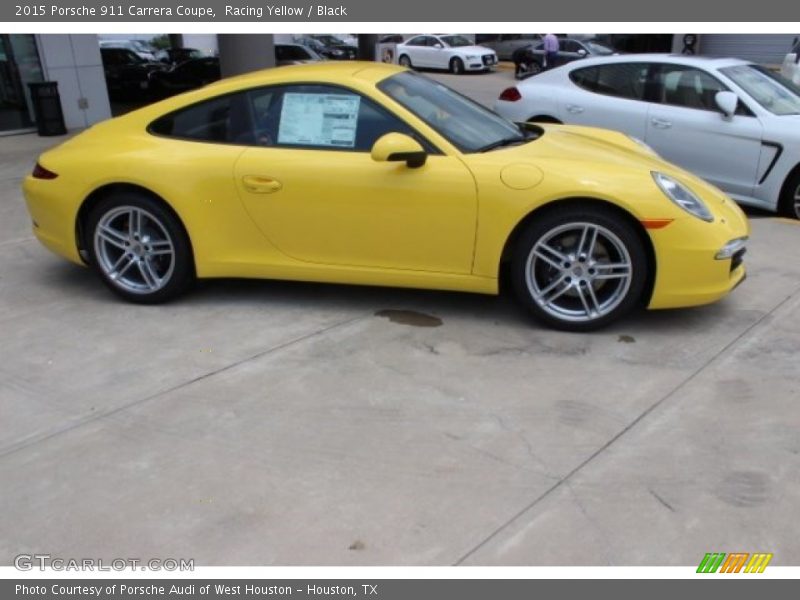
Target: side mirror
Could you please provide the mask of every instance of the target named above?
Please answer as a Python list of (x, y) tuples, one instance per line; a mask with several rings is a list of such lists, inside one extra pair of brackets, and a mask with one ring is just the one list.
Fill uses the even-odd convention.
[(376, 141), (371, 150), (371, 158), (377, 162), (395, 162), (404, 161), (409, 168), (418, 168), (424, 165), (427, 158), (427, 154), (419, 143), (408, 135), (393, 132), (384, 135)]
[(577, 54), (582, 57), (583, 57), (587, 56), (588, 52), (584, 49), (582, 48), (577, 50)]
[(730, 118), (735, 114), (738, 103), (738, 98), (735, 93), (728, 91), (720, 91), (715, 94), (715, 101), (718, 107), (722, 112), (725, 118)]
[(443, 47), (444, 46), (440, 43), (436, 43), (432, 46), (437, 49), (442, 49)]

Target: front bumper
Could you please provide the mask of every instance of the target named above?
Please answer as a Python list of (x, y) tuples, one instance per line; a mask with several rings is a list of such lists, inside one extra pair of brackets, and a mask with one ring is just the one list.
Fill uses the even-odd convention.
[(649, 308), (653, 309), (687, 307), (713, 303), (726, 295), (741, 283), (745, 277), (746, 271), (743, 261), (749, 228), (746, 218), (728, 199), (729, 206), (722, 217), (716, 215), (714, 223), (707, 223), (692, 217), (682, 218), (661, 229), (648, 231), (657, 256), (656, 275)]

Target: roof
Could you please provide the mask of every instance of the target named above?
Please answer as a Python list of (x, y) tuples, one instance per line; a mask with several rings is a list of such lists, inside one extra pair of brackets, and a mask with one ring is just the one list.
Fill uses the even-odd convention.
[(377, 82), (393, 74), (407, 70), (397, 65), (370, 61), (349, 61), (321, 61), (314, 63), (286, 66), (278, 68), (270, 68), (251, 72), (221, 80), (211, 85), (237, 87), (251, 84), (256, 85), (270, 83), (274, 80), (287, 81), (305, 81), (309, 80), (332, 81), (338, 78), (358, 77), (360, 79)]
[(713, 68), (717, 69), (744, 64), (751, 64), (750, 61), (729, 57), (694, 56), (690, 55), (657, 53), (647, 54), (619, 54), (608, 56), (592, 57), (568, 63), (570, 67), (589, 66), (595, 64), (602, 64), (618, 62), (635, 62), (639, 61), (689, 65), (693, 65), (704, 68)]

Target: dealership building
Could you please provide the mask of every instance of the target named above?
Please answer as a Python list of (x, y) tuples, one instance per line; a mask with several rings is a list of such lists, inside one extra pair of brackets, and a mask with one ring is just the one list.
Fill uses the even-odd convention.
[[(112, 111), (108, 95), (97, 35), (73, 34), (0, 34), (0, 135), (29, 132), (35, 129), (35, 119), (28, 84), (43, 81), (57, 81), (65, 123), (68, 129), (80, 129), (111, 117)], [(693, 49), (696, 54), (715, 56), (733, 56), (769, 65), (779, 65), (789, 50), (795, 36), (790, 34), (703, 34), (696, 37)], [(271, 34), (233, 34), (215, 36), (223, 75), (231, 75), (274, 65), (274, 40)], [(683, 51), (687, 37), (683, 35), (626, 35), (620, 42), (621, 49), (639, 51), (646, 50)], [(179, 43), (181, 36), (170, 36)], [(190, 40), (183, 40), (184, 45), (191, 46)]]

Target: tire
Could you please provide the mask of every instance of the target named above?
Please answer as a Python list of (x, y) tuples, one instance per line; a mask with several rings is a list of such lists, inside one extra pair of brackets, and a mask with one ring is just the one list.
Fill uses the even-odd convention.
[(642, 241), (634, 227), (610, 209), (590, 204), (572, 205), (551, 209), (533, 220), (518, 238), (512, 259), (512, 281), (518, 299), (537, 319), (557, 329), (568, 331), (589, 331), (601, 328), (622, 317), (638, 305), (643, 295), (648, 275), (648, 260)]
[(535, 75), (543, 71), (542, 67), (536, 60), (532, 60), (527, 66), (527, 76)]
[(398, 59), (398, 61), (399, 65), (410, 69), (414, 69), (412, 63), (410, 59), (407, 55), (403, 54)]
[(460, 58), (456, 57), (452, 58), (449, 64), (449, 69), (451, 73), (456, 75), (464, 73), (465, 70), (463, 61)]
[(784, 186), (779, 202), (778, 208), (778, 212), (783, 216), (794, 219), (800, 219), (800, 171), (791, 176)]
[(88, 250), (89, 262), (105, 284), (115, 293), (128, 301), (144, 304), (155, 304), (174, 298), (186, 290), (195, 278), (191, 245), (180, 221), (170, 210), (154, 199), (144, 194), (133, 192), (123, 192), (104, 198), (92, 209), (87, 218), (85, 246)]

